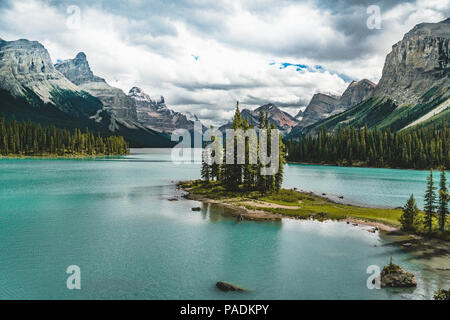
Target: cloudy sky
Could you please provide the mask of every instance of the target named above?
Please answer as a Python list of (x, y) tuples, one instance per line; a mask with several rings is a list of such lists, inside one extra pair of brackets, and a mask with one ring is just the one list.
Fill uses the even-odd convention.
[[(253, 108), (268, 102), (276, 103), (292, 115), (307, 104), (314, 93), (319, 92), (341, 94), (351, 80), (368, 79), (378, 83), (386, 54), (416, 23), (441, 21), (450, 16), (450, 0), (391, 1), (313, 0), (307, 1), (267, 0), (228, 1), (224, 0), (181, 0), (176, 1), (122, 0), (0, 0), (0, 38), (11, 40), (22, 38), (39, 41), (45, 45), (54, 61), (72, 58), (80, 51), (84, 51), (95, 74), (104, 78), (111, 84), (127, 92), (133, 86), (139, 86), (152, 96), (164, 95), (169, 106), (178, 111), (191, 111), (207, 123), (219, 124), (230, 118), (237, 99), (245, 107)], [(379, 8), (381, 20), (377, 19), (373, 4)]]

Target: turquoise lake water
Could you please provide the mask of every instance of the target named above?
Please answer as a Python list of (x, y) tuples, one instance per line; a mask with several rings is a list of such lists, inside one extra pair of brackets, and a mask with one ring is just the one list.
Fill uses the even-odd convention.
[[(204, 205), (202, 212), (192, 212), (191, 208), (202, 204), (181, 198), (172, 181), (199, 178), (199, 164), (176, 165), (171, 162), (169, 150), (141, 151), (136, 149), (134, 154), (123, 158), (88, 160), (0, 160), (0, 299), (380, 299), (429, 298), (435, 288), (449, 282), (427, 271), (399, 248), (390, 245), (381, 237), (362, 228), (338, 222), (300, 221), (285, 219), (280, 223), (243, 222), (239, 223), (223, 214), (222, 209)], [(427, 173), (422, 171), (288, 165), (285, 171), (285, 186), (345, 196), (345, 200), (379, 206), (399, 206), (413, 191), (420, 202)], [(382, 268), (390, 258), (415, 273), (418, 279), (418, 288), (414, 290), (369, 290), (366, 285), (368, 265), (377, 265)], [(68, 290), (66, 286), (66, 267), (77, 264), (81, 270), (81, 290)], [(239, 294), (221, 292), (214, 287), (216, 281), (234, 282), (252, 292)], [(180, 197), (180, 201), (170, 202), (171, 197)]]

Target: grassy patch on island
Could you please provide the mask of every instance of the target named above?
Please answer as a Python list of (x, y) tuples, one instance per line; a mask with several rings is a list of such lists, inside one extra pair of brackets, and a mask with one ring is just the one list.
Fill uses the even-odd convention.
[[(239, 191), (229, 191), (219, 183), (214, 181), (207, 182), (199, 180), (180, 183), (181, 187), (191, 193), (204, 196), (205, 198), (219, 200), (249, 209), (260, 210), (278, 214), (306, 219), (311, 218), (322, 220), (330, 219), (337, 220), (352, 218), (369, 221), (379, 222), (396, 227), (400, 226), (399, 219), (403, 210), (397, 209), (368, 208), (335, 203), (327, 199), (311, 194), (288, 189), (282, 189), (277, 192), (263, 194), (257, 191), (250, 192), (246, 192), (239, 188)], [(267, 207), (261, 206), (265, 203), (278, 205), (281, 207), (267, 205)], [(248, 204), (252, 201), (256, 201), (254, 205)]]

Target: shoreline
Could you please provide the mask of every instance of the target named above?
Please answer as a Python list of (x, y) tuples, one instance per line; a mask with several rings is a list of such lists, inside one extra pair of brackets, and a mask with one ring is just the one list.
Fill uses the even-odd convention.
[[(378, 167), (362, 165), (342, 165), (326, 163), (303, 162), (291, 161), (286, 161), (286, 164), (294, 164), (305, 165), (326, 166), (334, 167), (347, 168), (361, 168), (382, 169), (387, 169), (402, 170), (423, 171), (428, 171), (431, 169), (430, 168), (419, 169), (413, 168), (392, 167)], [(436, 170), (436, 168), (431, 168), (434, 170)]]
[[(180, 186), (183, 191), (187, 192), (183, 197), (191, 200), (212, 204), (226, 208), (231, 210), (228, 213), (238, 219), (241, 218), (244, 220), (255, 221), (281, 221), (282, 219), (281, 215), (265, 212), (261, 210), (253, 210), (240, 206), (235, 205), (221, 201), (208, 198), (201, 195), (190, 192), (186, 189)], [(176, 185), (179, 186), (179, 184)]]
[[(370, 227), (374, 227), (379, 230), (385, 232), (400, 232), (400, 228), (381, 221), (371, 220), (355, 217), (348, 217), (341, 219), (334, 219), (320, 215), (316, 218), (311, 216), (306, 218), (300, 216), (269, 212), (262, 210), (258, 210), (238, 204), (246, 204), (250, 201), (239, 202), (232, 199), (234, 198), (212, 199), (202, 194), (192, 192), (192, 188), (187, 188), (182, 185), (188, 181), (180, 181), (176, 183), (176, 187), (186, 192), (186, 194), (182, 197), (192, 200), (217, 205), (225, 208), (230, 209), (230, 214), (240, 219), (254, 221), (282, 221), (282, 219), (305, 220), (315, 220), (322, 221), (326, 220), (337, 221), (362, 225)], [(344, 205), (356, 208), (366, 208), (381, 209), (376, 207), (365, 207), (349, 203), (345, 203), (319, 194), (315, 192), (308, 192), (295, 190), (295, 192), (307, 195), (313, 195), (329, 203)], [(272, 208), (285, 208), (285, 206), (272, 204)], [(258, 202), (252, 202), (253, 206), (258, 205)], [(264, 203), (268, 205), (270, 203)]]
[(0, 160), (13, 160), (18, 159), (16, 160), (39, 159), (52, 159), (56, 160), (69, 159), (93, 159), (102, 158), (117, 157), (126, 156), (130, 154), (125, 154), (123, 155), (72, 155), (68, 156), (48, 155), (38, 155), (34, 156), (30, 155), (26, 155), (20, 156), (16, 155), (0, 156)]

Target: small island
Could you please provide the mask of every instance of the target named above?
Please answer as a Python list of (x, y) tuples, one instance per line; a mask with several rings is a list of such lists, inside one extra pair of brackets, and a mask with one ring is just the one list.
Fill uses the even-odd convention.
[[(282, 188), (284, 171), (283, 167), (286, 162), (286, 155), (288, 151), (281, 137), (276, 145), (270, 138), (266, 144), (261, 144), (262, 139), (241, 138), (241, 150), (245, 150), (240, 162), (236, 154), (239, 144), (236, 136), (224, 147), (221, 137), (212, 136), (210, 145), (206, 146), (203, 152), (201, 171), (201, 180), (179, 182), (178, 187), (187, 192), (187, 198), (217, 205), (228, 208), (228, 212), (236, 216), (237, 220), (279, 221), (284, 217), (297, 219), (332, 220), (346, 221), (355, 225), (362, 224), (375, 227), (369, 232), (384, 231), (401, 231), (418, 239), (423, 236), (435, 238), (446, 241), (450, 240), (449, 224), (447, 224), (449, 199), (445, 167), (441, 166), (439, 190), (434, 186), (433, 170), (430, 170), (430, 175), (427, 179), (424, 211), (418, 210), (413, 194), (403, 207), (395, 208), (380, 208), (357, 206), (336, 201), (323, 194), (319, 195), (314, 193)], [(246, 117), (242, 117), (238, 102), (231, 125), (234, 132), (247, 132), (254, 129)], [(264, 131), (270, 137), (272, 131), (276, 131), (274, 124), (269, 121), (268, 114), (260, 110), (258, 125), (258, 134)], [(270, 150), (268, 156), (276, 153), (277, 157), (271, 160), (270, 164), (264, 164), (260, 158), (255, 163), (250, 161), (252, 147), (259, 151), (266, 149)], [(277, 170), (267, 170), (268, 166), (272, 167), (275, 160)]]
[(228, 208), (230, 213), (240, 220), (271, 221), (280, 221), (283, 217), (296, 219), (335, 220), (346, 221), (350, 223), (370, 225), (377, 229), (387, 231), (394, 231), (400, 228), (399, 219), (402, 213), (402, 209), (387, 209), (362, 207), (346, 204), (336, 203), (329, 199), (311, 193), (288, 189), (282, 189), (269, 193), (262, 193), (257, 191), (247, 192), (243, 190), (233, 191), (227, 190), (220, 182), (212, 181), (193, 180), (180, 182), (178, 186), (187, 192), (186, 197), (193, 200), (214, 204)]

